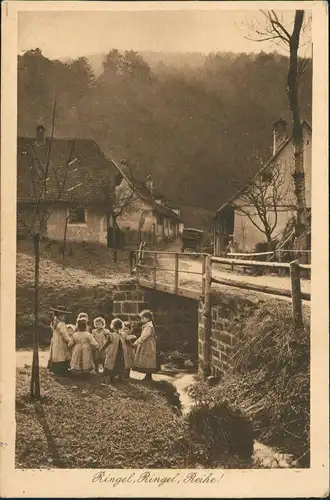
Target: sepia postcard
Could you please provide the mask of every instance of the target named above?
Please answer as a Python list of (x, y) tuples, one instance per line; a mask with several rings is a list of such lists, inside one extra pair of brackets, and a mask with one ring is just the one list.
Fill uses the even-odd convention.
[(328, 177), (328, 5), (321, 1), (152, 1), (6, 1), (2, 2), (1, 145), (1, 399), (0, 494), (4, 498), (262, 498), (328, 497), (329, 491)]

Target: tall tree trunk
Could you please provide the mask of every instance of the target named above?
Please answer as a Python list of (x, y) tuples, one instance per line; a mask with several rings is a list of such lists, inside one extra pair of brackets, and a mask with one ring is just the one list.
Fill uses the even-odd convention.
[(65, 266), (65, 255), (66, 251), (67, 233), (68, 223), (69, 217), (66, 217), (65, 221), (65, 225), (63, 239), (62, 256), (62, 267), (64, 270)]
[(113, 227), (113, 262), (116, 263), (117, 263), (117, 236), (116, 231), (117, 233), (116, 223), (116, 219), (113, 215), (112, 221)]
[(297, 204), (297, 214), (296, 237), (298, 248), (302, 249), (306, 249), (307, 245), (306, 224), (306, 206), (305, 179), (303, 155), (303, 140), (299, 106), (298, 89), (298, 52), (300, 35), (304, 16), (304, 11), (298, 9), (295, 14), (294, 29), (290, 41), (290, 52), (289, 67), (287, 81), (287, 86), (293, 129), (294, 161), (294, 170), (293, 177), (295, 188), (295, 193)]
[(266, 234), (267, 244), (267, 251), (272, 251), (272, 239), (271, 234)]
[(38, 328), (39, 314), (39, 276), (40, 254), (40, 233), (36, 233), (33, 238), (35, 259), (35, 270), (34, 293), (34, 307), (33, 330), (33, 352), (32, 369), (30, 390), (30, 394), (32, 398), (40, 399), (40, 385), (39, 362), (39, 332)]
[(156, 241), (156, 227), (154, 222), (152, 226), (153, 230), (153, 234), (152, 232), (153, 240), (153, 249), (156, 251), (157, 246)]

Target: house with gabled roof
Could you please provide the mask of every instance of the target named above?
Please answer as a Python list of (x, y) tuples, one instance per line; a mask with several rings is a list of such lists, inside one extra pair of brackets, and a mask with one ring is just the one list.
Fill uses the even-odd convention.
[[(270, 204), (267, 215), (269, 219), (277, 222), (272, 237), (279, 240), (288, 222), (297, 211), (293, 177), (294, 169), (294, 154), (293, 137), (287, 134), (287, 123), (281, 119), (273, 125), (273, 153), (271, 158), (259, 168), (255, 175), (248, 183), (244, 185), (217, 210), (214, 220), (214, 255), (219, 256), (225, 252), (230, 240), (234, 241), (232, 247), (237, 251), (252, 252), (257, 244), (266, 241), (265, 235), (257, 228), (261, 226), (260, 218), (254, 207), (247, 202), (248, 194), (257, 183), (268, 182), (269, 196), (271, 200), (274, 188), (269, 180), (269, 176), (274, 169), (279, 171), (283, 180), (280, 187), (282, 195), (278, 197), (278, 203), (274, 211), (274, 205)], [(306, 208), (310, 211), (311, 207), (312, 143), (312, 129), (309, 123), (302, 121), (303, 147), (303, 160), (305, 179)]]
[(49, 159), (48, 175), (46, 181), (47, 196), (43, 203), (47, 203), (49, 216), (42, 236), (54, 240), (63, 240), (65, 226), (67, 223), (66, 240), (73, 241), (107, 243), (107, 220), (109, 209), (113, 200), (114, 190), (113, 166), (93, 139), (72, 139), (53, 137), (46, 137), (44, 126), (38, 126), (36, 137), (18, 137), (17, 144), (17, 231), (18, 237), (26, 237), (35, 213), (36, 197), (36, 188), (35, 184), (38, 175), (31, 176), (32, 168), (37, 174), (38, 170), (42, 171)]
[(181, 211), (180, 207), (172, 205), (166, 200), (165, 196), (156, 189), (151, 174), (143, 181), (137, 178), (123, 159), (120, 164), (114, 163), (117, 171), (116, 180), (116, 209), (119, 214), (116, 218), (117, 223), (124, 236), (125, 243), (140, 241), (144, 240), (150, 243), (157, 243), (167, 239), (174, 239), (182, 233), (184, 223), (181, 217)]

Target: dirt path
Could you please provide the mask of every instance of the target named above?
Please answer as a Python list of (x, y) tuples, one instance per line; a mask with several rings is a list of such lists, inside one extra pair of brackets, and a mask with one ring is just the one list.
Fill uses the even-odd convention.
[[(231, 271), (221, 267), (219, 264), (213, 264), (212, 269), (212, 273), (215, 278), (233, 280), (243, 283), (257, 285), (262, 285), (290, 291), (291, 289), (291, 282), (290, 277), (283, 277), (275, 275), (252, 276)], [(179, 282), (187, 282), (201, 284), (202, 263), (200, 258), (188, 255), (190, 253), (184, 253), (180, 255), (179, 264)], [(163, 255), (158, 257), (159, 266), (168, 272), (170, 278), (173, 280), (173, 273), (168, 271), (168, 269), (174, 270), (174, 260), (172, 255)], [(171, 252), (180, 252), (180, 241), (176, 240), (166, 247), (166, 251)], [(301, 290), (306, 293), (311, 293), (311, 281), (306, 279), (301, 279)], [(291, 301), (291, 297), (273, 296), (278, 298)], [(304, 301), (308, 306), (310, 301)]]

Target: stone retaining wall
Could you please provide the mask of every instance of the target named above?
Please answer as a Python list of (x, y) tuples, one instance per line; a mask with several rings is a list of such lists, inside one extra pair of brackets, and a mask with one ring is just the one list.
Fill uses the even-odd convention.
[(114, 288), (113, 295), (113, 317), (117, 317), (124, 321), (135, 321), (139, 319), (138, 315), (142, 310), (147, 308), (147, 303), (145, 299), (145, 294), (134, 282), (128, 281), (115, 286)]
[[(260, 308), (267, 299), (258, 297), (257, 295), (249, 294), (249, 299), (246, 294), (242, 294), (238, 291), (224, 292), (217, 291), (212, 294), (211, 318), (212, 322), (211, 337), (209, 341), (210, 371), (210, 375), (217, 376), (224, 374), (232, 368), (232, 355), (235, 347), (240, 339), (240, 333), (242, 326), (254, 313), (256, 308)], [(199, 308), (199, 366), (202, 371), (203, 365), (204, 343), (204, 329), (202, 319), (203, 304), (200, 301)]]
[[(167, 352), (176, 350), (187, 353), (194, 362), (198, 362), (198, 367), (200, 372), (206, 373), (203, 367), (205, 343), (202, 317), (203, 313), (203, 302), (164, 292), (139, 287), (133, 282), (118, 284), (113, 293), (113, 316), (118, 317), (125, 321), (137, 321), (139, 312), (147, 308), (153, 311), (158, 340), (157, 344), (158, 350)], [(231, 291), (227, 289), (223, 291), (217, 291), (212, 294), (211, 318), (212, 322), (211, 337), (205, 347), (209, 350), (210, 364), (209, 375), (219, 376), (232, 368), (232, 355), (234, 347), (239, 341), (241, 325), (254, 314), (255, 309), (262, 306), (269, 298), (259, 298), (258, 294), (242, 294), (238, 291)]]
[(153, 312), (157, 338), (157, 345), (158, 351), (166, 353), (177, 351), (187, 354), (190, 359), (197, 364), (197, 357), (198, 302), (195, 300), (149, 289), (143, 288), (138, 288), (134, 282), (125, 282), (116, 286), (113, 293), (113, 317), (117, 317), (125, 321), (135, 322), (139, 319), (138, 314), (144, 309), (149, 309)]

